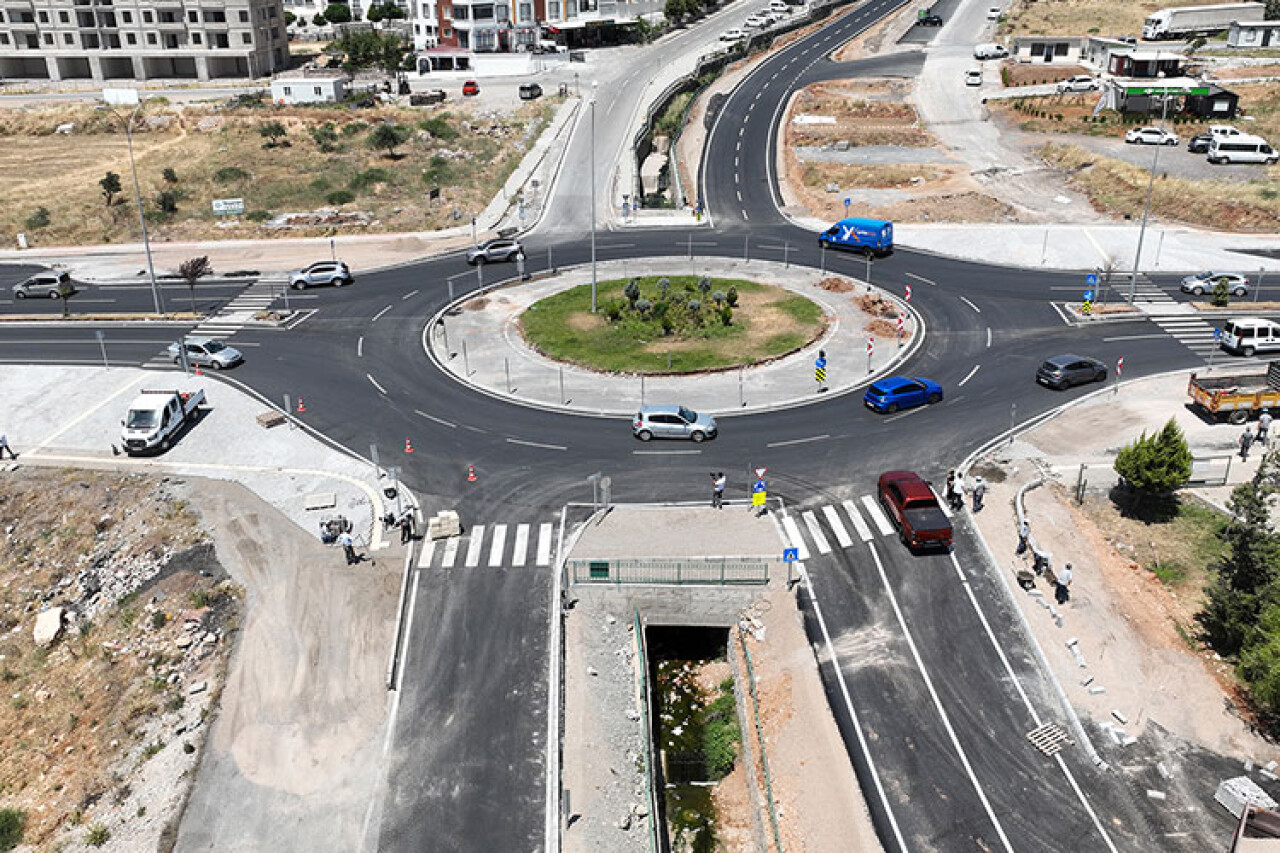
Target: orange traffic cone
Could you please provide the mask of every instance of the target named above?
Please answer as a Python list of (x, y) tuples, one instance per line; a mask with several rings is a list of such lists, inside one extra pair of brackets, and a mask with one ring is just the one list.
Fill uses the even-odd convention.
[(413, 448), (409, 438), (406, 438), (404, 451), (406, 454), (410, 454), (414, 453), (414, 448)]
[(194, 368), (194, 376), (201, 376), (203, 375), (200, 367), (197, 363)]
[(302, 397), (298, 397), (297, 412), (300, 413), (306, 413), (306, 408)]
[(477, 479), (474, 467), (473, 465), (468, 465), (467, 480), (469, 482), (475, 482)]

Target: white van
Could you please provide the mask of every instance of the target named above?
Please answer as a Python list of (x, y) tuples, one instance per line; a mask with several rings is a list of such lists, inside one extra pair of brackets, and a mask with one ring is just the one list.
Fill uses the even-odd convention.
[(1249, 357), (1261, 352), (1280, 351), (1280, 323), (1260, 318), (1237, 318), (1227, 321), (1222, 330), (1220, 343), (1223, 349)]
[(975, 46), (973, 53), (974, 58), (980, 60), (1005, 58), (1009, 56), (1009, 52), (1003, 45), (994, 43), (984, 43)]
[(1280, 160), (1280, 155), (1262, 137), (1243, 135), (1226, 137), (1215, 136), (1210, 143), (1207, 153), (1207, 158), (1210, 163), (1220, 164), (1229, 163), (1254, 163), (1273, 164)]
[(785, 0), (771, 0), (767, 10), (780, 15), (789, 15), (791, 10)]

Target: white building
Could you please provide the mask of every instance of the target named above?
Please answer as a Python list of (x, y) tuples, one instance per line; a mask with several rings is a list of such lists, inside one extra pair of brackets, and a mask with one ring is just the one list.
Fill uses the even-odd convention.
[(271, 95), (273, 103), (286, 105), (311, 103), (334, 102), (341, 100), (346, 94), (346, 80), (344, 76), (332, 76), (328, 77), (281, 77), (271, 81)]

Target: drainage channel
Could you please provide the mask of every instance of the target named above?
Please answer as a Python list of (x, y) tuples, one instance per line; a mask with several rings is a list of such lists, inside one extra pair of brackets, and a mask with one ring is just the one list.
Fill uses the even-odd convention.
[(662, 850), (684, 853), (710, 853), (720, 847), (714, 792), (717, 784), (733, 770), (739, 749), (740, 733), (731, 665), (727, 660), (729, 629), (723, 627), (683, 626), (648, 626), (645, 630), (652, 698), (652, 736), (659, 759), (656, 765), (654, 783), (661, 795), (658, 799)]

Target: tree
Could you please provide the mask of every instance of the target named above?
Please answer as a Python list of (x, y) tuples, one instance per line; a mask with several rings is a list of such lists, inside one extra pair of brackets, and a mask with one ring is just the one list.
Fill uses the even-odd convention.
[(113, 205), (116, 196), (122, 192), (122, 186), (120, 176), (116, 173), (108, 171), (100, 181), (98, 182), (105, 200), (105, 206), (110, 207)]
[(1264, 16), (1266, 20), (1280, 20), (1280, 0), (1266, 0)]
[(393, 159), (397, 157), (395, 149), (406, 142), (410, 136), (410, 130), (404, 126), (382, 123), (374, 127), (368, 136), (367, 143), (371, 148), (386, 150), (387, 156)]
[(343, 66), (350, 70), (370, 68), (379, 68), (389, 72), (399, 71), (410, 47), (398, 33), (383, 33), (371, 31), (349, 32), (336, 42), (336, 46), (347, 56)]
[(382, 21), (385, 16), (384, 7), (378, 3), (370, 7), (366, 17), (369, 22), (377, 23)]
[(73, 282), (69, 279), (63, 279), (58, 286), (57, 295), (61, 302), (62, 306), (62, 316), (65, 317), (69, 316), (69, 309), (68, 300), (77, 292)]
[(317, 13), (313, 19), (312, 23), (316, 28), (322, 27), (328, 24), (328, 22), (323, 13)]
[(284, 15), (286, 26), (291, 26), (299, 20), (293, 13), (288, 10), (285, 10)]
[(389, 1), (382, 4), (383, 16), (385, 20), (395, 20), (406, 18), (405, 10), (399, 5), (391, 0), (387, 0)]
[(195, 286), (199, 279), (212, 273), (212, 267), (207, 256), (202, 256), (189, 259), (181, 263), (179, 267), (179, 274), (187, 283), (189, 290), (192, 312), (196, 312), (195, 293)]
[(1143, 498), (1167, 496), (1190, 477), (1191, 456), (1184, 434), (1172, 417), (1159, 433), (1150, 436), (1144, 431), (1139, 439), (1122, 449), (1117, 456), (1113, 467), (1127, 485), (1138, 491)]
[(331, 3), (324, 9), (323, 14), (325, 21), (336, 24), (347, 23), (352, 20), (352, 16), (350, 7), (342, 3)]
[(171, 215), (177, 212), (178, 208), (178, 203), (181, 198), (179, 191), (170, 189), (165, 189), (157, 193), (155, 199), (156, 207), (164, 214)]
[(287, 136), (287, 130), (281, 121), (269, 121), (258, 126), (258, 133), (268, 141), (264, 145), (265, 148), (275, 147), (280, 144), (280, 140)]
[(171, 184), (175, 184), (180, 182), (175, 170), (171, 167), (165, 167), (162, 172), (162, 177), (165, 182)]
[(1249, 685), (1251, 698), (1270, 715), (1274, 716), (1280, 713), (1280, 605), (1268, 604), (1259, 615), (1256, 628), (1251, 633), (1251, 641), (1241, 654), (1238, 669), (1240, 676)]

